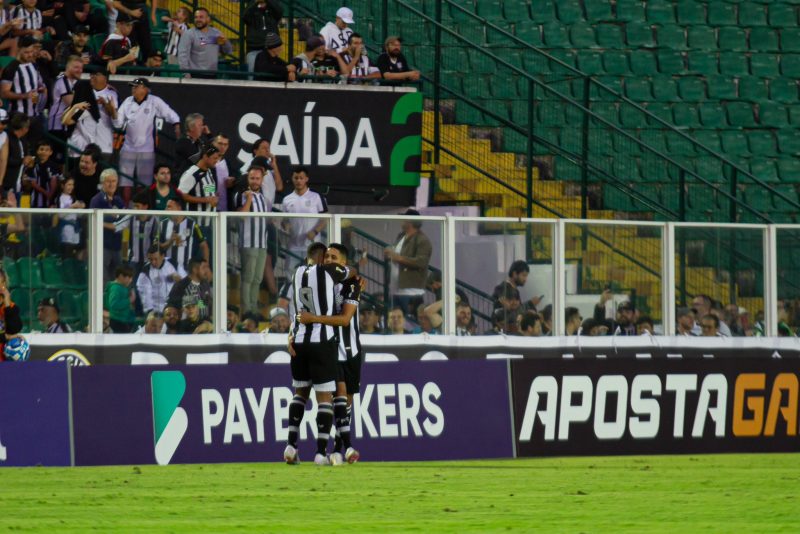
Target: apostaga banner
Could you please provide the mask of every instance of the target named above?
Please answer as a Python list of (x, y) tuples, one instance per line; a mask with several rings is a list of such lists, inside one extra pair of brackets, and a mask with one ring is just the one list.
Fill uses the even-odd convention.
[(798, 403), (800, 364), (797, 359), (728, 358), (700, 360), (518, 361), (511, 363), (518, 456), (741, 452), (797, 452), (800, 448), (798, 436)]
[[(201, 113), (213, 133), (221, 132), (230, 136), (231, 144), (228, 154), (238, 168), (251, 160), (250, 146), (261, 137), (268, 140), (285, 179), (289, 180), (291, 167), (302, 165), (308, 168), (312, 189), (317, 184), (371, 186), (419, 186), (423, 95), (413, 89), (319, 84), (291, 84), (221, 81), (188, 81), (165, 78), (151, 78), (152, 93), (162, 98), (183, 118), (190, 113)], [(170, 137), (174, 135), (172, 127), (159, 123), (161, 134), (159, 149), (169, 154), (175, 149)], [(131, 94), (126, 81), (114, 81), (121, 101)]]
[[(0, 466), (71, 466), (69, 415), (68, 366), (64, 364), (37, 362), (6, 362), (0, 364)], [(6, 494), (5, 501), (13, 498), (12, 494)]]
[[(293, 395), (289, 366), (246, 364), (239, 365), (153, 366), (101, 366), (72, 368), (75, 465), (281, 461), (288, 433), (288, 405)], [(355, 444), (365, 461), (432, 460), (512, 457), (513, 450), (507, 361), (464, 361), (460, 362), (404, 362), (364, 364), (361, 393), (354, 398), (351, 425)], [(300, 460), (311, 461), (315, 450), (315, 408), (310, 401), (300, 432)]]

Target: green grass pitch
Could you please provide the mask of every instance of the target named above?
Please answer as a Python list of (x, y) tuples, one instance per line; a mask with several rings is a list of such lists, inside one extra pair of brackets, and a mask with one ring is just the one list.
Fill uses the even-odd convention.
[(199, 532), (253, 531), (258, 532), (378, 532), (390, 530), (429, 532), (480, 532), (505, 530), (579, 532), (657, 531), (686, 532), (798, 532), (800, 528), (800, 454), (754, 454), (734, 455), (575, 458), (413, 463), (364, 463), (339, 467), (318, 467), (308, 462), (293, 467), (280, 464), (237, 464), (80, 468), (0, 468), (0, 531)]

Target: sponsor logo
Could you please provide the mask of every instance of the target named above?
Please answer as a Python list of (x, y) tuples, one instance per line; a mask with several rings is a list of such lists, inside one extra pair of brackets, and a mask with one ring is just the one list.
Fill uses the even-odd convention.
[(179, 406), (186, 389), (186, 383), (184, 375), (179, 371), (154, 371), (151, 376), (152, 399), (154, 430), (155, 457), (158, 464), (163, 465), (169, 464), (188, 428), (188, 417), (186, 411)]
[(56, 352), (48, 358), (48, 361), (65, 361), (70, 367), (87, 366), (91, 366), (90, 362), (81, 352), (74, 349), (63, 349)]

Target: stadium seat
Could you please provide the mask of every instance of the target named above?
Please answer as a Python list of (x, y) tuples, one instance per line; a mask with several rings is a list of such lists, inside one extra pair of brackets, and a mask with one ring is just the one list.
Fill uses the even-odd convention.
[(47, 289), (60, 289), (66, 287), (66, 283), (63, 266), (60, 258), (49, 256), (41, 259), (42, 274), (42, 278), (44, 285)]
[(770, 28), (762, 27), (758, 27), (750, 29), (749, 42), (749, 48), (751, 51), (772, 52), (779, 50), (778, 37), (777, 32)]
[(676, 102), (680, 100), (678, 96), (676, 80), (669, 76), (660, 76), (656, 77), (653, 77), (653, 93), (656, 100), (663, 102)]
[(751, 159), (750, 171), (753, 175), (765, 182), (772, 183), (779, 181), (778, 173), (773, 159), (759, 157)]
[[(715, 152), (720, 152), (722, 148), (719, 136), (716, 130), (711, 129), (707, 130), (696, 130), (694, 133), (694, 137), (697, 141), (699, 143), (711, 150)], [(698, 162), (698, 168), (701, 168), (700, 162)], [(710, 158), (716, 161), (720, 161), (715, 158)], [(702, 107), (701, 109), (701, 122), (702, 120)]]
[(700, 121), (705, 128), (724, 128), (728, 126), (727, 118), (725, 110), (721, 104), (713, 102), (705, 102), (700, 104), (699, 109)]
[[(494, 74), (497, 72), (498, 66), (494, 58), (484, 53), (482, 50), (471, 48), (467, 50), (470, 60), (470, 64), (473, 73), (480, 75)], [(503, 67), (503, 71), (507, 72), (507, 68)]]
[(715, 76), (719, 73), (717, 58), (716, 54), (710, 53), (706, 50), (693, 50), (688, 52), (687, 56), (688, 62), (688, 72), (695, 74), (699, 74), (707, 76)]
[(569, 37), (571, 45), (576, 48), (585, 48), (596, 47), (597, 45), (594, 28), (589, 23), (576, 23), (570, 29)]
[(606, 50), (602, 55), (604, 71), (608, 74), (621, 76), (631, 74), (628, 65), (627, 55), (623, 51)]
[(493, 23), (505, 23), (503, 9), (503, 3), (499, 0), (478, 0), (476, 7), (476, 13), (481, 17)]
[(747, 27), (763, 26), (767, 26), (766, 6), (752, 2), (744, 2), (738, 5), (738, 21), (739, 25)]
[[(530, 10), (530, 16), (533, 21), (537, 23), (548, 23), (557, 21), (554, 2), (553, 0), (542, 0), (541, 2), (537, 2), (536, 8)], [(522, 4), (522, 2), (504, 2), (505, 5), (516, 3)]]
[(622, 105), (620, 109), (620, 121), (623, 126), (627, 128), (642, 128), (647, 126), (646, 115), (634, 107), (629, 105)]
[(88, 284), (88, 268), (86, 263), (73, 258), (67, 258), (63, 260), (63, 267), (65, 271), (65, 282), (70, 289), (86, 289)]
[(781, 69), (782, 76), (793, 78), (800, 78), (800, 54), (783, 54), (780, 63)]
[[(644, 2), (641, 0), (617, 0), (616, 5), (616, 14), (617, 20), (625, 22), (636, 21), (641, 21), (645, 19), (645, 11)], [(591, 0), (595, 2), (599, 0)]]
[(790, 104), (796, 103), (798, 99), (797, 80), (790, 78), (776, 78), (771, 80), (769, 84), (770, 94), (770, 99), (774, 101)]
[(726, 26), (735, 25), (738, 23), (736, 6), (722, 1), (712, 1), (707, 4), (708, 8), (708, 23), (713, 26)]
[(596, 102), (591, 105), (591, 111), (595, 114), (603, 118), (607, 121), (614, 125), (619, 125), (618, 106), (616, 103), (600, 102)]
[[(559, 0), (556, 4), (556, 11), (559, 22), (569, 25), (574, 24), (583, 20), (583, 12), (579, 0)], [(533, 9), (535, 9), (535, 3)]]
[(744, 77), (739, 80), (739, 98), (750, 102), (757, 103), (769, 100), (769, 93), (767, 84), (765, 79), (750, 76), (748, 77)]
[(779, 63), (778, 56), (774, 54), (754, 53), (750, 55), (750, 75), (767, 78), (778, 77), (779, 75)]
[(764, 102), (759, 105), (758, 114), (758, 119), (761, 126), (773, 127), (778, 128), (783, 128), (789, 125), (787, 110), (783, 105), (771, 102)]
[(744, 156), (748, 154), (748, 148), (746, 136), (741, 131), (733, 130), (727, 130), (720, 133), (723, 150), (727, 153), (739, 156)]
[(718, 30), (719, 49), (727, 51), (745, 51), (748, 49), (747, 40), (747, 36), (743, 28), (737, 27), (723, 27)]
[(561, 48), (568, 47), (570, 44), (566, 28), (561, 23), (555, 22), (545, 24), (542, 26), (544, 43), (547, 47), (556, 48)]
[(749, 130), (747, 134), (749, 150), (753, 154), (761, 156), (777, 156), (778, 151), (777, 150), (776, 139), (772, 132), (768, 130)]
[(796, 131), (790, 129), (790, 130), (781, 131), (777, 133), (778, 146), (782, 155), (800, 156), (800, 136), (797, 135)]
[(749, 70), (748, 66), (747, 57), (743, 54), (735, 52), (720, 52), (719, 57), (719, 61), (720, 73), (724, 75), (735, 76), (745, 76), (749, 74)]
[(776, 28), (791, 27), (796, 27), (798, 23), (798, 16), (796, 7), (788, 4), (775, 2), (770, 4), (768, 7), (768, 20), (769, 26)]
[(653, 94), (651, 88), (651, 84), (649, 80), (645, 78), (640, 78), (630, 77), (625, 80), (625, 92), (627, 97), (637, 102), (649, 102), (654, 100)]
[(705, 83), (702, 78), (689, 77), (685, 77), (680, 79), (678, 83), (679, 93), (682, 100), (692, 102), (700, 102), (706, 100), (706, 88)]
[(631, 71), (638, 76), (651, 76), (658, 73), (658, 69), (656, 59), (654, 52), (646, 50), (633, 50), (630, 54), (630, 61)]
[(659, 72), (662, 74), (675, 75), (682, 74), (685, 69), (683, 56), (680, 52), (659, 50), (657, 54)]
[(702, 50), (706, 52), (717, 47), (716, 30), (712, 27), (701, 25), (689, 27), (687, 33), (688, 48)]
[(655, 46), (655, 42), (652, 27), (648, 24), (640, 22), (630, 22), (625, 25), (626, 41), (630, 48), (651, 47)]
[(8, 287), (11, 289), (19, 287), (21, 282), (19, 273), (17, 267), (16, 263), (13, 258), (9, 257), (5, 257), (2, 261), (2, 267), (6, 274)]
[[(491, 93), (495, 98), (508, 99), (518, 99), (521, 95), (516, 84), (508, 82), (509, 80), (494, 76), (489, 77)], [(521, 94), (527, 94), (527, 89), (526, 92)]]
[(730, 102), (726, 104), (729, 123), (733, 126), (744, 127), (744, 128), (756, 126), (755, 118), (751, 104), (744, 102)]
[(22, 287), (35, 289), (45, 287), (42, 280), (41, 267), (39, 261), (35, 258), (26, 256), (18, 259), (17, 262), (17, 267), (20, 277), (20, 286)]
[(596, 27), (597, 44), (602, 48), (619, 49), (624, 48), (624, 40), (621, 27), (616, 24), (601, 24)]
[(584, 5), (586, 12), (587, 20), (592, 23), (614, 21), (615, 19), (611, 9), (611, 3), (603, 0), (585, 0)]
[(800, 183), (800, 161), (796, 158), (781, 158), (777, 160), (777, 167), (781, 181), (788, 183)]
[(578, 68), (583, 72), (590, 75), (595, 75), (602, 74), (605, 72), (603, 68), (601, 56), (599, 52), (584, 50), (579, 50), (577, 54), (578, 64)]
[(677, 19), (679, 23), (687, 26), (694, 25), (701, 25), (706, 23), (706, 9), (704, 4), (693, 0), (684, 0), (677, 3)]
[[(515, 24), (519, 27), (521, 25), (527, 25), (529, 22), (531, 17), (531, 13), (527, 2), (502, 2), (504, 16), (507, 21)], [(543, 3), (537, 3), (537, 12), (542, 4)], [(551, 7), (551, 13), (552, 11), (552, 5)]]
[(673, 106), (673, 114), (676, 125), (689, 128), (697, 128), (701, 126), (697, 104), (678, 103)]
[(56, 299), (60, 308), (60, 316), (63, 321), (71, 323), (80, 319), (83, 317), (80, 301), (77, 299), (78, 295), (71, 291), (59, 291), (56, 297)]
[(675, 50), (682, 50), (686, 49), (686, 31), (682, 26), (671, 24), (666, 24), (664, 25), (656, 26), (656, 39), (658, 47)]
[[(515, 35), (527, 43), (533, 46), (540, 47), (544, 46), (544, 43), (540, 27), (537, 25), (527, 23), (525, 24), (517, 24), (516, 27)], [(495, 34), (497, 32), (490, 32), (490, 36)]]
[(33, 307), (32, 300), (33, 295), (31, 289), (18, 287), (11, 290), (10, 294), (12, 301), (16, 304), (20, 311), (20, 315), (24, 324), (26, 322), (30, 319), (30, 311)]
[(781, 51), (785, 53), (790, 52), (800, 52), (800, 28), (785, 28), (780, 31), (780, 43)]
[(647, 21), (651, 23), (664, 24), (675, 23), (675, 14), (672, 3), (667, 0), (648, 0), (646, 4), (645, 11)]

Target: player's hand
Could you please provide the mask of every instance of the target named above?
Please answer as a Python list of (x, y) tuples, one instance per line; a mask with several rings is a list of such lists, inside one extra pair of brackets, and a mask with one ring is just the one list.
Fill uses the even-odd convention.
[(302, 324), (310, 324), (314, 322), (313, 320), (315, 316), (309, 312), (305, 311), (302, 311), (297, 314), (297, 320)]

